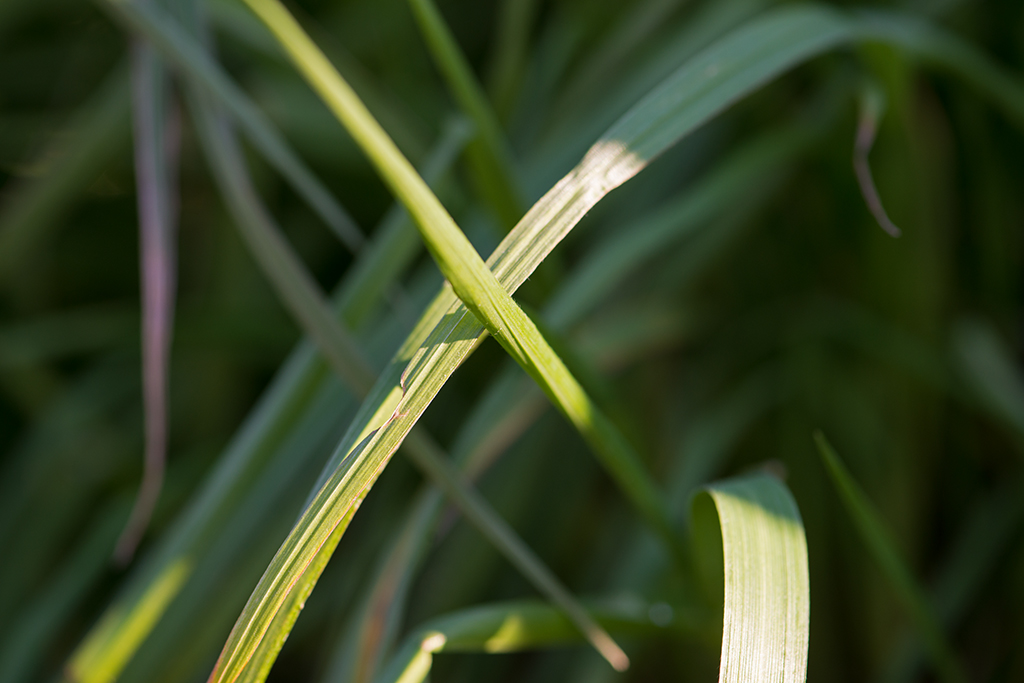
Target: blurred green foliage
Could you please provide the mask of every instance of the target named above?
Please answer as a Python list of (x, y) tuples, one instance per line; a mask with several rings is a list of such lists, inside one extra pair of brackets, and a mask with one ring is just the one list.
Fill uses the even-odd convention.
[[(516, 296), (530, 310), (557, 310), (569, 282), (593, 301), (553, 333), (553, 346), (643, 455), (682, 521), (692, 491), (714, 479), (764, 467), (784, 477), (806, 525), (811, 591), (809, 678), (838, 681), (934, 679), (914, 622), (862, 541), (817, 454), (811, 433), (825, 431), (877, 512), (971, 681), (1024, 681), (1024, 479), (1024, 376), (1021, 372), (1024, 230), (1024, 119), (982, 97), (975, 86), (889, 45), (867, 42), (816, 58), (736, 104), (668, 152), (590, 212)], [(171, 364), (169, 461), (164, 489), (135, 563), (121, 570), (108, 562), (142, 473), (138, 239), (126, 32), (100, 5), (73, 0), (6, 0), (0, 17), (0, 681), (51, 680), (182, 521), (212, 473), (264, 413), (250, 411), (311, 349), (240, 238), (208, 164), (177, 78), (181, 134), (178, 298)], [(655, 85), (709, 43), (778, 3), (761, 0), (441, 0), (438, 7), (499, 115), (522, 193), (530, 205), (575, 164), (604, 130)], [(637, 598), (680, 611), (688, 588), (662, 561), (640, 521), (569, 425), (488, 339), (445, 386), (420, 422), (448, 451), (473, 463), (484, 496), (576, 595)], [(190, 578), (118, 680), (204, 680), (243, 605), (298, 513), (358, 406), (320, 365), (305, 375), (305, 402), (225, 505)], [(423, 167), (457, 108), (404, 0), (306, 1), (289, 6), (413, 163)], [(393, 200), (367, 160), (291, 66), (260, 22), (235, 0), (205, 2), (220, 62), (370, 237), (380, 236)], [(421, 476), (400, 456), (388, 467), (345, 535), (269, 676), (271, 680), (347, 680), (354, 621), (420, 491)], [(535, 597), (531, 586), (450, 508), (424, 521), (425, 546), (407, 549), (421, 563), (402, 588), (394, 644), (436, 617), (480, 603)], [(357, 260), (252, 144), (243, 148), (258, 193), (321, 288), (331, 292)], [(1000, 66), (1024, 98), (1024, 5), (1009, 2), (888, 2), (881, 5), (948, 28)], [(617, 675), (591, 650), (571, 647), (523, 654), (438, 654), (432, 680), (603, 680)], [(432, 260), (420, 253), (356, 328), (376, 370), (393, 354), (442, 281)], [(633, 661), (627, 680), (711, 680), (719, 659), (719, 642), (697, 627), (656, 634), (627, 632), (621, 641)], [(476, 164), (470, 152), (434, 185), (481, 255), (490, 255), (508, 226), (475, 185)], [(869, 213), (850, 164), (864, 83), (883, 91), (887, 102), (869, 160), (881, 201), (903, 236), (889, 238)], [(595, 266), (590, 278), (573, 280), (609, 244), (612, 253), (641, 252), (621, 274)], [(488, 414), (494, 392), (522, 398), (516, 412)], [(689, 196), (714, 198), (705, 211), (677, 203)]]

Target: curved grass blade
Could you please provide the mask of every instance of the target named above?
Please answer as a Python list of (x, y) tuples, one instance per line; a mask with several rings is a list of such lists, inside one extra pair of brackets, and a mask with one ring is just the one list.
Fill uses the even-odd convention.
[[(406, 594), (431, 539), (445, 531), (437, 528), (444, 501), (436, 488), (429, 488), (418, 496), (379, 567), (373, 574), (376, 578), (366, 600), (335, 647), (336, 654), (323, 680), (332, 683), (367, 683), (373, 679), (401, 624)], [(540, 416), (546, 405), (543, 392), (512, 363), (491, 385), (455, 438), (452, 455), (467, 480), (474, 481)], [(590, 341), (585, 347), (591, 356), (610, 355), (620, 361), (642, 357), (654, 333), (648, 325), (624, 325), (620, 314), (607, 326), (615, 331), (613, 335), (589, 332), (586, 336)], [(651, 316), (646, 316), (641, 322), (650, 322)]]
[(854, 147), (853, 162), (856, 177), (864, 200), (880, 227), (892, 237), (900, 237), (901, 230), (891, 221), (884, 208), (873, 179), (868, 158), (876, 136), (879, 121), (885, 111), (885, 94), (876, 86), (867, 86), (862, 96), (860, 115)]
[[(744, 27), (712, 46), (677, 72), (622, 119), (592, 149), (582, 162), (532, 209), (489, 260), (494, 273), (507, 291), (514, 291), (546, 255), (595, 203), (611, 190), (642, 169), (649, 160), (728, 105), (794, 65), (855, 36), (856, 24), (843, 15), (822, 8), (786, 9)], [(294, 594), (307, 594), (317, 574), (280, 573), (285, 566), (305, 566), (319, 554), (331, 554), (336, 533), (360, 503), (393, 453), (447, 378), (480, 341), (483, 329), (447, 288), (435, 300), (377, 384), (329, 464), (329, 477), (284, 545), (252, 599), (253, 614), (243, 613), (238, 628), (255, 628), (254, 635), (268, 628), (276, 610)], [(351, 101), (351, 92), (339, 88), (331, 67), (280, 5), (254, 0), (250, 4), (285, 44), (295, 48), (294, 60), (309, 67), (304, 73), (328, 95)], [(450, 221), (428, 193), (416, 193), (410, 207), (414, 215), (422, 211)], [(242, 630), (227, 643), (225, 653), (243, 646), (245, 661), (254, 650), (242, 644)], [(390, 152), (381, 162), (406, 167)], [(232, 678), (219, 667), (212, 679)], [(384, 134), (376, 131), (370, 144), (377, 144)], [(412, 178), (403, 171), (401, 181)]]
[[(371, 387), (373, 375), (354, 339), (330, 313), (315, 284), (269, 218), (250, 183), (241, 158), (231, 138), (208, 105), (199, 104), (196, 114), (202, 136), (225, 194), (239, 219), (239, 226), (264, 270), (332, 366), (358, 396), (365, 396)], [(618, 668), (625, 668), (625, 656), (606, 634), (598, 628), (556, 578), (477, 493), (464, 486), (440, 449), (424, 432), (412, 431), (405, 440), (406, 451), (416, 464), (433, 478), (460, 507), (466, 515), (541, 592), (559, 604), (595, 645)], [(260, 640), (259, 645), (273, 651), (265, 665), (249, 669), (244, 679), (263, 680), (283, 639), (276, 636)], [(305, 597), (292, 597), (293, 606), (279, 611), (287, 625), (285, 635), (301, 609)], [(319, 573), (324, 563), (311, 566), (309, 571)]]
[[(410, 635), (377, 679), (377, 683), (421, 683), (429, 675), (434, 655), (441, 652), (469, 652), (504, 653), (563, 646), (580, 642), (579, 633), (559, 611), (547, 605), (533, 601), (517, 601), (476, 607), (442, 616), (430, 621)], [(665, 632), (665, 628), (651, 622), (649, 606), (639, 601), (592, 603), (591, 612), (609, 630), (623, 634), (636, 633)]]
[[(329, 373), (311, 345), (305, 341), (289, 357), (204, 484), (158, 549), (127, 583), (120, 597), (113, 603), (75, 651), (67, 667), (71, 679), (96, 683), (114, 680), (147, 637), (163, 610), (154, 615), (155, 603), (148, 596), (164, 594), (170, 577), (177, 577), (172, 585), (180, 588), (220, 529), (226, 524), (243, 495), (259, 472), (279, 460), (313, 456), (314, 450), (304, 450), (289, 441), (289, 435), (302, 428), (302, 417), (315, 408), (315, 402)], [(392, 212), (345, 277), (335, 297), (335, 308), (350, 326), (361, 327), (377, 299), (416, 256), (422, 244), (403, 210)], [(464, 125), (453, 124), (425, 162), (424, 176), (436, 181), (444, 175), (468, 134)]]
[(149, 522), (162, 488), (168, 437), (168, 377), (175, 302), (176, 268), (177, 199), (175, 195), (179, 136), (174, 105), (167, 97), (168, 82), (162, 65), (152, 48), (137, 40), (132, 47), (133, 116), (135, 145), (135, 167), (140, 234), (140, 261), (142, 300), (143, 401), (145, 416), (145, 445), (143, 479), (127, 524), (115, 548), (114, 561), (123, 566), (130, 562)]
[[(590, 445), (602, 463), (643, 516), (664, 537), (671, 548), (675, 546), (675, 535), (662, 497), (630, 444), (593, 402), (540, 334), (533, 321), (517, 306), (440, 203), (354, 93), (282, 5), (274, 0), (247, 0), (284, 45), (300, 69), (371, 160), (383, 178), (413, 217), (430, 252), (458, 296), (513, 358), (529, 372)], [(403, 384), (403, 393), (414, 388)]]
[(822, 433), (817, 431), (814, 436), (820, 455), (845, 507), (862, 539), (911, 617), (924, 642), (926, 648), (940, 678), (947, 683), (963, 683), (969, 680), (948, 643), (925, 597), (896, 550), (896, 545), (885, 528), (883, 521), (866, 496), (854, 480)]
[(146, 39), (172, 64), (184, 75), (207, 91), (238, 123), (254, 146), (307, 202), (349, 250), (356, 254), (363, 244), (364, 237), (356, 224), (341, 205), (292, 149), (278, 131), (217, 63), (206, 53), (197, 40), (191, 37), (168, 15), (151, 5), (130, 0), (97, 0), (98, 4), (132, 32)]
[(764, 474), (726, 480), (710, 485), (694, 499), (692, 517), (695, 540), (703, 550), (717, 580), (724, 570), (724, 617), (719, 681), (723, 683), (750, 682), (801, 683), (805, 680), (809, 629), (809, 581), (806, 540), (798, 508), (787, 488), (775, 478)]
[(525, 208), (512, 163), (512, 156), (500, 124), (471, 68), (435, 4), (432, 0), (408, 0), (436, 64), (447, 82), (450, 90), (464, 113), (476, 126), (479, 135), (466, 149), (474, 169), (473, 179), (505, 228), (510, 230), (521, 217)]

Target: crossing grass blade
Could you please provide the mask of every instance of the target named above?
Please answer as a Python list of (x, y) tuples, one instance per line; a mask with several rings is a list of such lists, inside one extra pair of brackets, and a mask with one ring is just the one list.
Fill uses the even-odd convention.
[[(593, 205), (615, 187), (628, 180), (675, 141), (735, 101), (796, 64), (844, 42), (869, 37), (864, 27), (844, 15), (820, 8), (783, 9), (732, 33), (687, 64), (622, 118), (589, 152), (580, 165), (534, 206), (491, 258), (490, 267), (505, 290), (512, 292)], [(451, 373), (480, 340), (483, 330), (446, 290), (433, 303), (375, 387), (329, 465), (330, 476), (289, 539), (250, 604), (259, 614), (243, 615), (211, 680), (230, 680), (247, 663), (280, 606), (296, 595), (307, 595), (317, 574), (306, 577), (303, 568), (333, 551), (337, 537), (401, 441)], [(448, 229), (431, 246), (436, 251), (463, 250), (472, 270), (471, 286), (489, 282), (488, 276), (471, 257), (446, 211), (418, 181), (415, 174), (294, 20), (278, 3), (254, 0), (248, 3), (276, 35), (301, 70), (369, 154), (394, 192), (403, 199), (421, 227), (443, 225)], [(509, 343), (497, 325), (523, 322), (510, 299), (480, 301), (491, 314), (500, 340)], [(456, 283), (466, 284), (467, 273), (445, 272)], [(512, 347), (518, 357), (528, 359), (524, 347)], [(650, 499), (633, 493), (643, 505), (651, 505)], [(461, 291), (471, 302), (477, 292)], [(254, 639), (246, 631), (255, 621)]]
[(969, 680), (947, 641), (938, 622), (921, 590), (898, 553), (895, 545), (877, 512), (845, 467), (823, 434), (818, 432), (814, 436), (819, 453), (847, 511), (863, 541), (910, 616), (924, 643), (938, 675), (947, 683), (962, 683)]
[[(98, 682), (116, 680), (196, 567), (197, 560), (212, 543), (217, 533), (233, 516), (235, 507), (258, 474), (282, 459), (296, 461), (316, 455), (311, 447), (301, 448), (288, 440), (297, 428), (313, 432), (302, 424), (305, 416), (312, 412), (329, 372), (310, 344), (304, 343), (289, 357), (261, 400), (224, 452), (218, 464), (155, 553), (143, 563), (72, 656), (68, 669), (76, 680)], [(368, 314), (421, 248), (415, 230), (400, 209), (390, 215), (339, 287), (333, 306), (347, 323), (358, 329), (365, 325)], [(425, 161), (424, 175), (436, 181), (442, 177), (466, 138), (466, 127), (456, 122)], [(252, 507), (262, 509), (266, 503), (256, 499)]]
[(810, 600), (807, 549), (803, 525), (797, 505), (785, 485), (768, 475), (755, 475), (715, 482), (694, 498), (692, 518), (695, 539), (709, 572), (709, 580), (718, 583), (724, 576), (722, 649), (719, 680), (723, 683), (742, 683), (758, 681), (801, 683), (806, 677), (810, 611)]
[[(225, 195), (234, 208), (240, 227), (267, 275), (275, 282), (281, 294), (334, 369), (346, 382), (357, 396), (364, 396), (372, 386), (373, 376), (369, 365), (351, 334), (332, 316), (317, 287), (265, 212), (250, 183), (241, 158), (230, 135), (211, 108), (200, 103), (196, 112), (203, 138)], [(625, 668), (625, 656), (618, 647), (589, 617), (557, 579), (488, 505), (484, 499), (464, 485), (440, 448), (423, 431), (412, 431), (405, 441), (406, 452), (421, 469), (434, 479), (483, 533), (545, 594), (561, 607), (616, 668)], [(248, 668), (242, 680), (264, 680), (275, 656), (305, 600), (301, 590), (290, 598), (292, 604), (281, 611), (281, 625), (260, 642), (260, 648), (266, 648), (261, 665)], [(323, 564), (314, 564), (308, 571), (313, 575), (322, 571)], [(306, 583), (311, 591), (315, 579)]]

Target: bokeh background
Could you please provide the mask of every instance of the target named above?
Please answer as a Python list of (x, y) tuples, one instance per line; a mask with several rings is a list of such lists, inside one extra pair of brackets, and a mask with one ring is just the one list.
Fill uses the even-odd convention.
[[(1024, 618), (1022, 292), (1024, 229), (1024, 120), (992, 105), (968, 81), (934, 70), (895, 48), (872, 44), (833, 52), (796, 69), (720, 115), (599, 204), (517, 298), (539, 311), (599, 246), (639, 231), (640, 220), (734, 163), (760, 141), (802, 130), (808, 137), (732, 190), (721, 206), (629, 269), (561, 339), (660, 479), (682, 469), (695, 483), (765, 465), (784, 476), (803, 514), (809, 544), (812, 598), (810, 680), (934, 680), (904, 609), (851, 523), (814, 449), (813, 430), (824, 430), (877, 507), (921, 589), (926, 591), (972, 681), (1024, 681)], [(302, 334), (245, 247), (212, 176), (186, 108), (180, 106), (179, 267), (171, 368), (169, 456), (165, 486), (134, 565), (119, 569), (108, 561), (142, 474), (143, 426), (140, 343), (139, 246), (127, 62), (129, 35), (100, 4), (77, 0), (5, 0), (0, 10), (0, 671), (5, 680), (52, 680), (119, 590), (180, 517)], [(510, 2), (438, 1), (439, 7), (490, 96), (505, 129), (530, 203), (568, 171), (609, 124), (698, 48), (777, 3), (760, 0), (528, 0), (518, 53), (508, 54)], [(493, 504), (574, 591), (587, 596), (633, 591), (655, 600), (672, 594), (670, 579), (622, 586), (621, 555), (639, 533), (637, 521), (572, 428), (542, 400), (497, 450), (479, 485)], [(203, 680), (245, 599), (281, 541), (348, 419), (341, 409), (327, 413), (287, 481), (262, 499), (208, 542), (208, 555), (222, 554), (155, 629), (119, 680)], [(403, 0), (303, 0), (289, 5), (414, 163), (422, 163), (456, 110)], [(370, 236), (393, 200), (362, 155), (244, 6), (233, 0), (207, 0), (220, 61)], [(270, 676), (277, 681), (327, 681), (345, 626), (422, 478), (399, 454), (361, 509)], [(474, 530), (448, 510), (407, 596), (405, 628), (477, 602), (532, 596), (532, 590)], [(877, 3), (945, 26), (1024, 84), (1024, 4), (1007, 2)], [(246, 157), (260, 195), (323, 290), (332, 290), (354, 259), (295, 192), (249, 147)], [(524, 655), (449, 655), (438, 658), (433, 680), (602, 680), (610, 675), (591, 651), (578, 647)], [(489, 339), (456, 374), (424, 416), (424, 424), (448, 447), (508, 360)], [(719, 652), (700, 641), (668, 637), (631, 643), (634, 667), (622, 680), (713, 680)], [(886, 96), (870, 163), (883, 205), (904, 234), (896, 240), (882, 231), (866, 206), (851, 166), (860, 92), (867, 81)], [(476, 197), (470, 167), (459, 161), (439, 185), (442, 198), (484, 256), (495, 247), (505, 227)], [(379, 343), (382, 359), (392, 353), (442, 279), (425, 253), (400, 277), (406, 298), (376, 303), (375, 320), (394, 319), (399, 330)]]

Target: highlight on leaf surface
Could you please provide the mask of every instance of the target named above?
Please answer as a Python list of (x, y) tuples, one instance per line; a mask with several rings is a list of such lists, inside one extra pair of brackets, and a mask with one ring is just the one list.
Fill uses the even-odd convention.
[[(629, 657), (631, 679), (801, 681), (807, 666), (807, 542), (815, 556), (815, 676), (835, 680), (1024, 679), (1019, 651), (1024, 393), (1019, 362), (1021, 155), (1024, 98), (1016, 6), (940, 2), (886, 11), (843, 3), (787, 5), (760, 0), (495, 0), (352, 0), (333, 4), (268, 0), (11, 0), (0, 4), (0, 640), (0, 680), (125, 683), (284, 680), (348, 683), (433, 679), (613, 683)], [(108, 563), (137, 487), (147, 441), (139, 366), (165, 368), (168, 455), (162, 492), (131, 565), (119, 570)], [(180, 244), (173, 362), (167, 366), (168, 298), (147, 296), (166, 284), (172, 250), (163, 248), (140, 293), (139, 249), (168, 243), (170, 221), (150, 220), (180, 195)], [(878, 510), (835, 454), (820, 468), (807, 440), (814, 424), (828, 424)], [(182, 99), (180, 167), (163, 116), (162, 92)], [(858, 228), (866, 208), (885, 227), (888, 207), (907, 232), (898, 242)], [(128, 45), (142, 45), (159, 76), (132, 87)], [(768, 461), (787, 483), (747, 468)], [(848, 516), (857, 539), (836, 536)]]
[(795, 502), (783, 483), (771, 476), (759, 474), (713, 483), (694, 498), (691, 519), (697, 552), (712, 593), (719, 593), (724, 612), (719, 680), (726, 683), (761, 681), (799, 683), (805, 680), (809, 639), (810, 599), (807, 547), (803, 524)]

